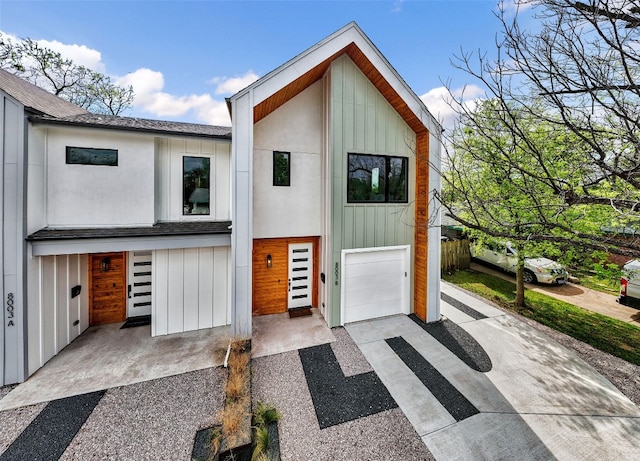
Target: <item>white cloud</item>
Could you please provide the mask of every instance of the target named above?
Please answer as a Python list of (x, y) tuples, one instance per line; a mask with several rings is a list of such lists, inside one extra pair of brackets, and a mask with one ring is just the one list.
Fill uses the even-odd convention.
[(533, 0), (501, 0), (497, 3), (499, 8), (501, 8), (506, 12), (513, 14), (519, 12), (523, 12), (532, 8), (538, 3)]
[[(137, 112), (147, 113), (150, 117), (177, 120), (190, 118), (202, 123), (228, 126), (231, 122), (226, 103), (223, 98), (216, 99), (209, 93), (181, 95), (174, 95), (163, 91), (165, 84), (165, 78), (161, 72), (146, 68), (140, 68), (124, 76), (111, 76), (116, 84), (126, 86), (132, 85), (135, 95), (133, 109)], [(60, 53), (64, 57), (72, 60), (77, 64), (83, 65), (93, 70), (109, 75), (103, 62), (101, 53), (84, 45), (62, 43), (56, 40), (51, 41), (42, 39), (36, 41), (40, 46), (48, 48)], [(260, 77), (250, 70), (243, 75), (229, 78), (225, 77), (214, 78), (208, 82), (216, 84), (215, 95), (228, 95), (233, 94), (251, 84)], [(16, 42), (21, 41), (17, 37), (0, 31), (4, 38)]]
[(446, 130), (453, 128), (457, 116), (456, 112), (452, 106), (457, 105), (456, 101), (460, 101), (467, 106), (472, 107), (480, 99), (485, 95), (485, 91), (476, 85), (468, 85), (466, 86), (451, 90), (451, 92), (443, 86), (432, 89), (420, 97), (427, 107), (433, 116), (437, 118)]
[[(81, 65), (98, 72), (105, 73), (105, 66), (101, 59), (101, 53), (84, 45), (70, 44), (64, 44), (56, 40), (52, 41), (41, 39), (39, 40), (34, 40), (40, 47), (47, 48), (59, 53), (64, 58), (70, 59), (76, 64)], [(18, 43), (23, 40), (19, 38), (0, 30), (0, 34), (9, 42)]]
[(81, 65), (98, 72), (105, 73), (105, 66), (101, 59), (101, 53), (84, 45), (70, 44), (72, 45), (64, 44), (56, 40), (52, 41), (44, 40), (37, 40), (37, 42), (40, 46), (48, 48), (59, 53), (64, 57), (70, 59), (77, 64)]
[(219, 95), (223, 94), (232, 95), (245, 88), (257, 80), (260, 77), (251, 70), (250, 70), (242, 76), (229, 78), (225, 77), (217, 77), (210, 80), (209, 83), (216, 84), (215, 94)]
[(402, 12), (402, 9), (404, 0), (395, 0), (393, 3), (393, 5), (391, 11), (393, 13), (398, 13)]
[(162, 73), (147, 68), (142, 68), (116, 79), (116, 83), (133, 87), (135, 95), (134, 108), (157, 117), (168, 118), (177, 118), (185, 116), (191, 112), (200, 122), (215, 125), (230, 125), (230, 119), (225, 100), (214, 100), (208, 93), (179, 96), (173, 95), (162, 91), (164, 87), (164, 77)]

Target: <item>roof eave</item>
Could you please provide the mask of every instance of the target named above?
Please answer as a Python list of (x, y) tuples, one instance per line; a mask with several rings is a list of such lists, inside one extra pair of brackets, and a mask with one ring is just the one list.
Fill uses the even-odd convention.
[(223, 135), (217, 135), (202, 133), (194, 133), (178, 131), (157, 129), (126, 126), (118, 126), (85, 122), (60, 119), (52, 119), (33, 116), (29, 116), (28, 119), (32, 124), (54, 125), (74, 127), (91, 128), (121, 131), (144, 133), (164, 135), (168, 135), (217, 139), (226, 140), (231, 140), (231, 133)]

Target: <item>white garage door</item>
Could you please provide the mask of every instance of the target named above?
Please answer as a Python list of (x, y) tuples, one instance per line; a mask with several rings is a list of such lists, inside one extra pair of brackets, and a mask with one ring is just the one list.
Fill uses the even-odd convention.
[(346, 250), (342, 251), (341, 323), (342, 324), (396, 314), (410, 314), (409, 294), (410, 288), (410, 245), (400, 246)]

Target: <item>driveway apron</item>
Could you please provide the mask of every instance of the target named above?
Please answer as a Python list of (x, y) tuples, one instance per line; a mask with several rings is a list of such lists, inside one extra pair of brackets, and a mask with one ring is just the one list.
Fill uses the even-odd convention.
[(602, 376), (573, 353), (542, 334), (501, 311), (443, 281), (442, 323), (437, 329), (405, 316), (395, 316), (346, 325), (346, 329), (435, 458), (441, 460), (531, 460), (640, 459), (640, 409)]

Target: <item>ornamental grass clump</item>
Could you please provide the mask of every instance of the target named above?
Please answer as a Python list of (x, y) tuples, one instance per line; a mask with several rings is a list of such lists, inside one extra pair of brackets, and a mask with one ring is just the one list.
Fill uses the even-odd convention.
[(267, 405), (260, 401), (256, 405), (253, 415), (254, 429), (254, 447), (252, 455), (252, 461), (275, 461), (280, 459), (276, 449), (274, 453), (273, 441), (271, 436), (270, 425), (276, 422), (281, 418), (281, 414), (272, 406)]
[(230, 448), (237, 447), (250, 437), (250, 359), (250, 342), (246, 340), (236, 340), (231, 343), (230, 352), (228, 360), (228, 375), (225, 389), (226, 395), (225, 405), (222, 418), (222, 433), (224, 437), (226, 446)]

